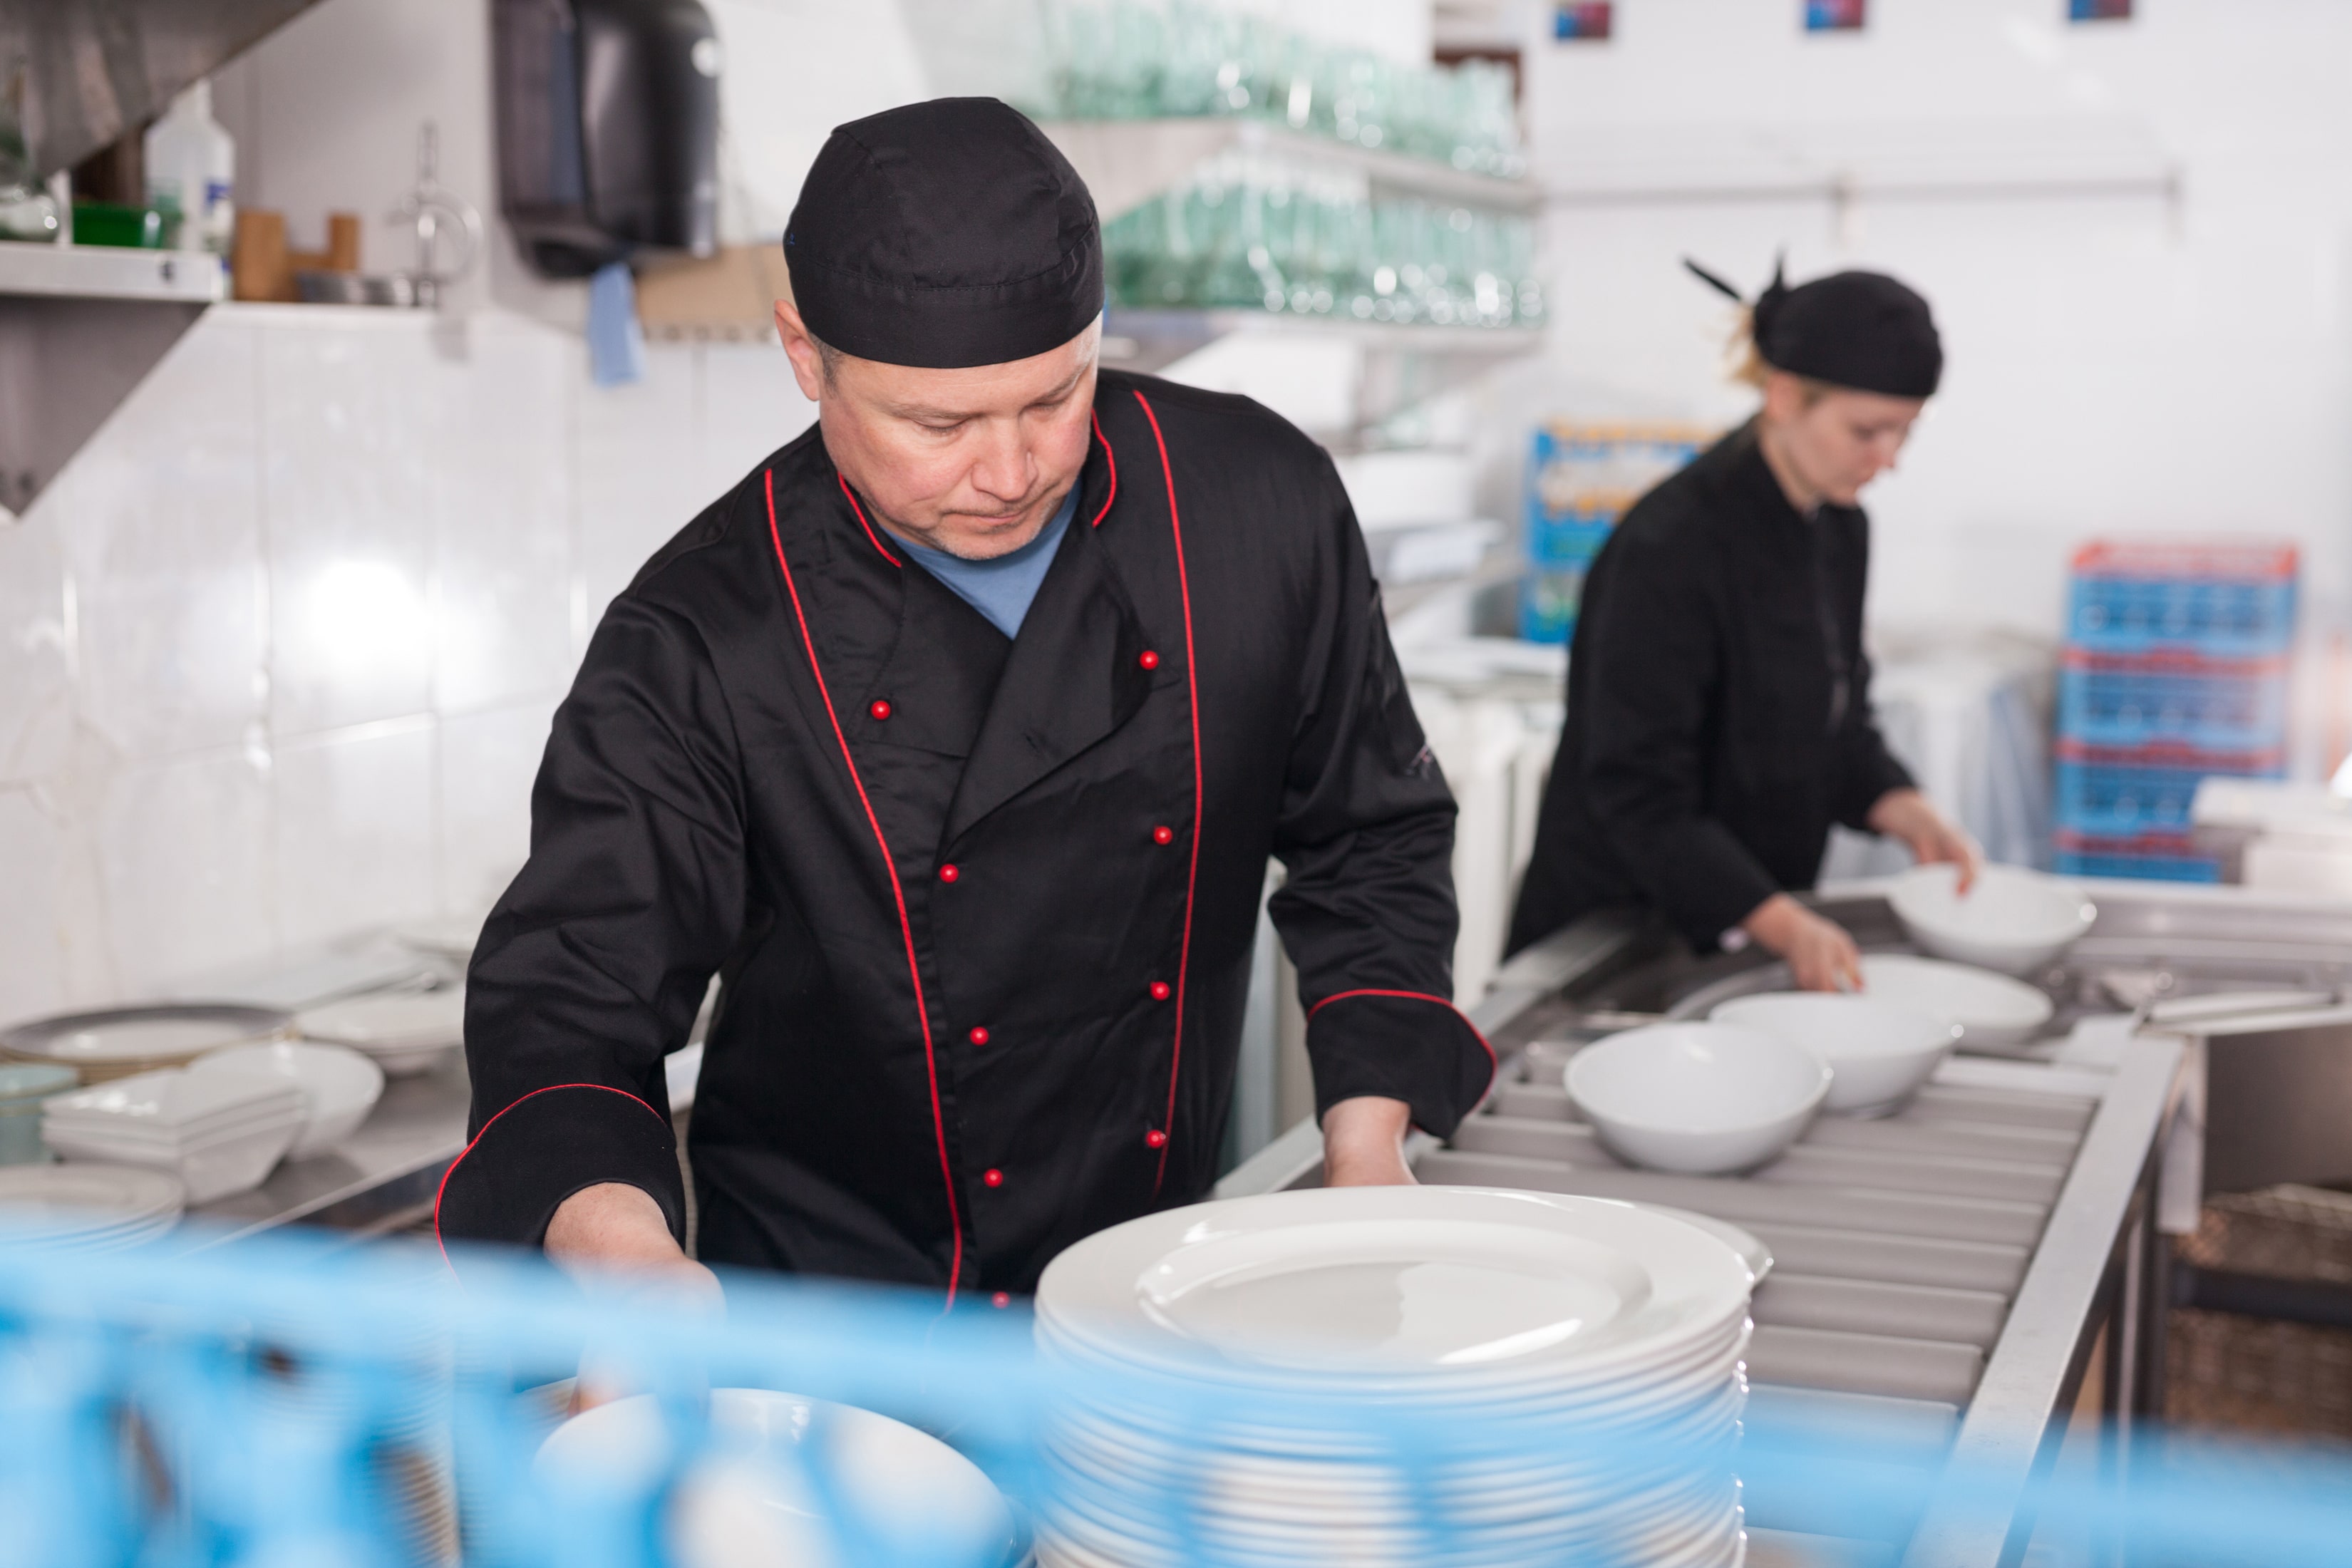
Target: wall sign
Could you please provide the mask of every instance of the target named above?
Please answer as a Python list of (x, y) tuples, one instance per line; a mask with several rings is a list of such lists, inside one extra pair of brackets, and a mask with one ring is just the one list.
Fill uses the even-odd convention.
[(1613, 5), (1611, 0), (1587, 0), (1583, 3), (1567, 3), (1555, 5), (1552, 37), (1557, 40), (1580, 42), (1606, 41), (1612, 37), (1613, 26)]
[(2069, 21), (2084, 22), (2109, 20), (2129, 20), (2134, 15), (2134, 0), (2068, 0)]
[(1806, 0), (1804, 14), (1805, 26), (1808, 31), (1860, 30), (1866, 26), (1867, 0)]

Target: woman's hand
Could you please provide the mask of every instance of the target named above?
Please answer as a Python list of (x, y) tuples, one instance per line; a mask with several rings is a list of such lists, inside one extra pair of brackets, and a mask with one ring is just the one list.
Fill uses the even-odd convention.
[(1769, 898), (1740, 923), (1750, 937), (1788, 963), (1801, 989), (1820, 992), (1852, 992), (1863, 989), (1859, 949), (1852, 937), (1840, 925), (1811, 910), (1785, 892)]
[(1403, 1158), (1402, 1144), (1412, 1121), (1408, 1103), (1385, 1097), (1360, 1096), (1336, 1102), (1323, 1114), (1322, 1126), (1325, 1152), (1325, 1185), (1333, 1186), (1417, 1184)]
[(1888, 791), (1873, 805), (1866, 821), (1874, 831), (1903, 841), (1921, 865), (1951, 864), (1958, 868), (1958, 891), (1964, 894), (1970, 889), (1981, 861), (1981, 851), (1970, 837), (1941, 814), (1918, 790), (1906, 787)]

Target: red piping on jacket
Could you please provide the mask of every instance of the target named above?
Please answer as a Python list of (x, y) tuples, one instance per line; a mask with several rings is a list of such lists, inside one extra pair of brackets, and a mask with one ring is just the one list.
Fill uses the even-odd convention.
[(1108, 488), (1105, 501), (1092, 521), (1090, 526), (1098, 529), (1116, 499), (1118, 480), (1115, 453), (1101, 428), (1098, 413), (1090, 414), (1095, 437), (1102, 446), (1105, 452), (1108, 473)]
[(1469, 1028), (1490, 1059), (1490, 1077), (1487, 1093), (1491, 1091), (1497, 1066), (1495, 1049), (1482, 1033), (1456, 1005), (1445, 998), (1428, 994), (1402, 990), (1374, 988), (1360, 988), (1328, 995), (1307, 1011), (1306, 1019), (1309, 1022), (1324, 1008), (1337, 1001), (1363, 996), (1377, 996), (1420, 1000), (1433, 1003), (1454, 1013)]
[(781, 540), (773, 505), (772, 471), (763, 471), (763, 484), (773, 546), (816, 682), (844, 760), (878, 846), (897, 908), (925, 1053), (928, 1083), (939, 1158), (950, 1215), (953, 1246), (947, 1300), (951, 1307), (959, 1286), (963, 1246), (955, 1184), (946, 1145), (932, 1034), (906, 901), (892, 854), (839, 724)]
[[(843, 493), (849, 502), (856, 518), (875, 549), (895, 567), (903, 568), (903, 563), (882, 543), (844, 476), (837, 472), (836, 477)], [(772, 500), (771, 492), (770, 500), (772, 521)]]
[(499, 1120), (520, 1104), (541, 1094), (564, 1089), (587, 1089), (619, 1094), (641, 1105), (652, 1115), (668, 1124), (650, 1103), (627, 1091), (606, 1085), (585, 1083), (543, 1086), (519, 1097), (492, 1116), (449, 1165), (437, 1185), (433, 1213), (436, 1239), (446, 1265), (449, 1265), (445, 1238), (441, 1235), (441, 1206), (447, 1184), (454, 1173)]
[(1172, 474), (1162, 433), (1150, 405), (1139, 389), (1133, 392), (1151, 427), (1165, 479), (1185, 631), (1185, 662), (1192, 736), (1193, 808), (1185, 906), (1177, 979), (1174, 994), (1174, 1035), (1166, 1111), (1160, 1130), (1169, 1137), (1160, 1147), (1154, 1186), (1155, 1198), (1160, 1187), (1172, 1139), (1181, 1049), (1184, 1003), (1201, 837), (1203, 792), (1194, 640), (1188, 577)]

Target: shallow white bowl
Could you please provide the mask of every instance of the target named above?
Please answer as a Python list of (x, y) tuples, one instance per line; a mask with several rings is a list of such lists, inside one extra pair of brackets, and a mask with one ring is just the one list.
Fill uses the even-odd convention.
[(2097, 911), (2082, 887), (2020, 867), (1983, 866), (1965, 897), (1957, 892), (1958, 870), (1948, 864), (1915, 867), (1897, 877), (1888, 900), (1910, 937), (1927, 951), (1943, 957), (2013, 974), (2030, 973), (2056, 961), (2092, 927)]
[(1670, 1172), (1715, 1174), (1748, 1169), (1778, 1156), (1801, 1134), (1826, 1098), (1832, 1083), (1832, 1070), (1805, 1049), (1761, 1030), (1710, 1022), (1662, 1024), (1624, 1031), (1587, 1047), (1570, 1061), (1563, 1075), (1567, 1090), (1608, 1149), (1631, 1163)]
[(233, 1071), (262, 1074), (293, 1081), (302, 1094), (306, 1121), (285, 1157), (298, 1162), (335, 1148), (364, 1121), (383, 1090), (384, 1071), (362, 1053), (344, 1047), (311, 1042), (270, 1042), (230, 1047), (206, 1053), (190, 1065), (191, 1072)]
[[(690, 1468), (669, 1516), (674, 1559), (688, 1568), (855, 1568), (834, 1525), (841, 1520), (895, 1561), (919, 1562), (945, 1568), (1007, 1568), (1021, 1554), (1022, 1531), (1000, 1491), (972, 1462), (929, 1434), (869, 1411), (762, 1389), (713, 1389), (709, 1415), (719, 1454)], [(667, 1465), (674, 1442), (654, 1397), (641, 1394), (607, 1404), (567, 1421), (541, 1445), (533, 1469), (559, 1491), (646, 1485)], [(823, 1466), (832, 1488), (820, 1489), (810, 1467)]]
[(2031, 1042), (2050, 1022), (2055, 1011), (2051, 997), (2035, 986), (1981, 967), (1902, 953), (1867, 953), (1862, 958), (1863, 994), (1914, 1011), (1948, 1019), (1961, 1027), (1960, 1046), (1965, 1050), (1999, 1052)]
[(1717, 1006), (1708, 1015), (1713, 1021), (1758, 1029), (1798, 1045), (1829, 1065), (1834, 1077), (1823, 1109), (1839, 1114), (1877, 1115), (1892, 1111), (1932, 1074), (1961, 1034), (1960, 1026), (1946, 1018), (1863, 995), (1780, 993), (1737, 997)]

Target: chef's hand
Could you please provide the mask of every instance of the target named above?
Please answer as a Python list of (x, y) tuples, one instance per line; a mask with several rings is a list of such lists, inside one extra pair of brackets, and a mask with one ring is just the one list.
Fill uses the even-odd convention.
[(1920, 864), (1952, 864), (1958, 868), (1957, 890), (1964, 895), (1971, 887), (1981, 861), (1981, 850), (1965, 831), (1948, 820), (1916, 789), (1906, 787), (1888, 791), (1874, 805), (1866, 819), (1872, 830), (1904, 841)]
[(1322, 1120), (1327, 1187), (1417, 1184), (1402, 1155), (1403, 1141), (1411, 1124), (1410, 1106), (1404, 1101), (1381, 1097), (1361, 1096), (1339, 1101), (1327, 1110)]
[(582, 1189), (558, 1206), (543, 1238), (546, 1254), (592, 1292), (669, 1301), (691, 1309), (708, 1310), (724, 1306), (718, 1277), (709, 1268), (687, 1258), (671, 1234), (662, 1210), (651, 1194), (632, 1184), (607, 1183)]
[(1851, 935), (1836, 923), (1814, 912), (1784, 892), (1769, 897), (1740, 923), (1750, 937), (1788, 963), (1801, 989), (1818, 992), (1859, 991), (1863, 985), (1858, 948)]

